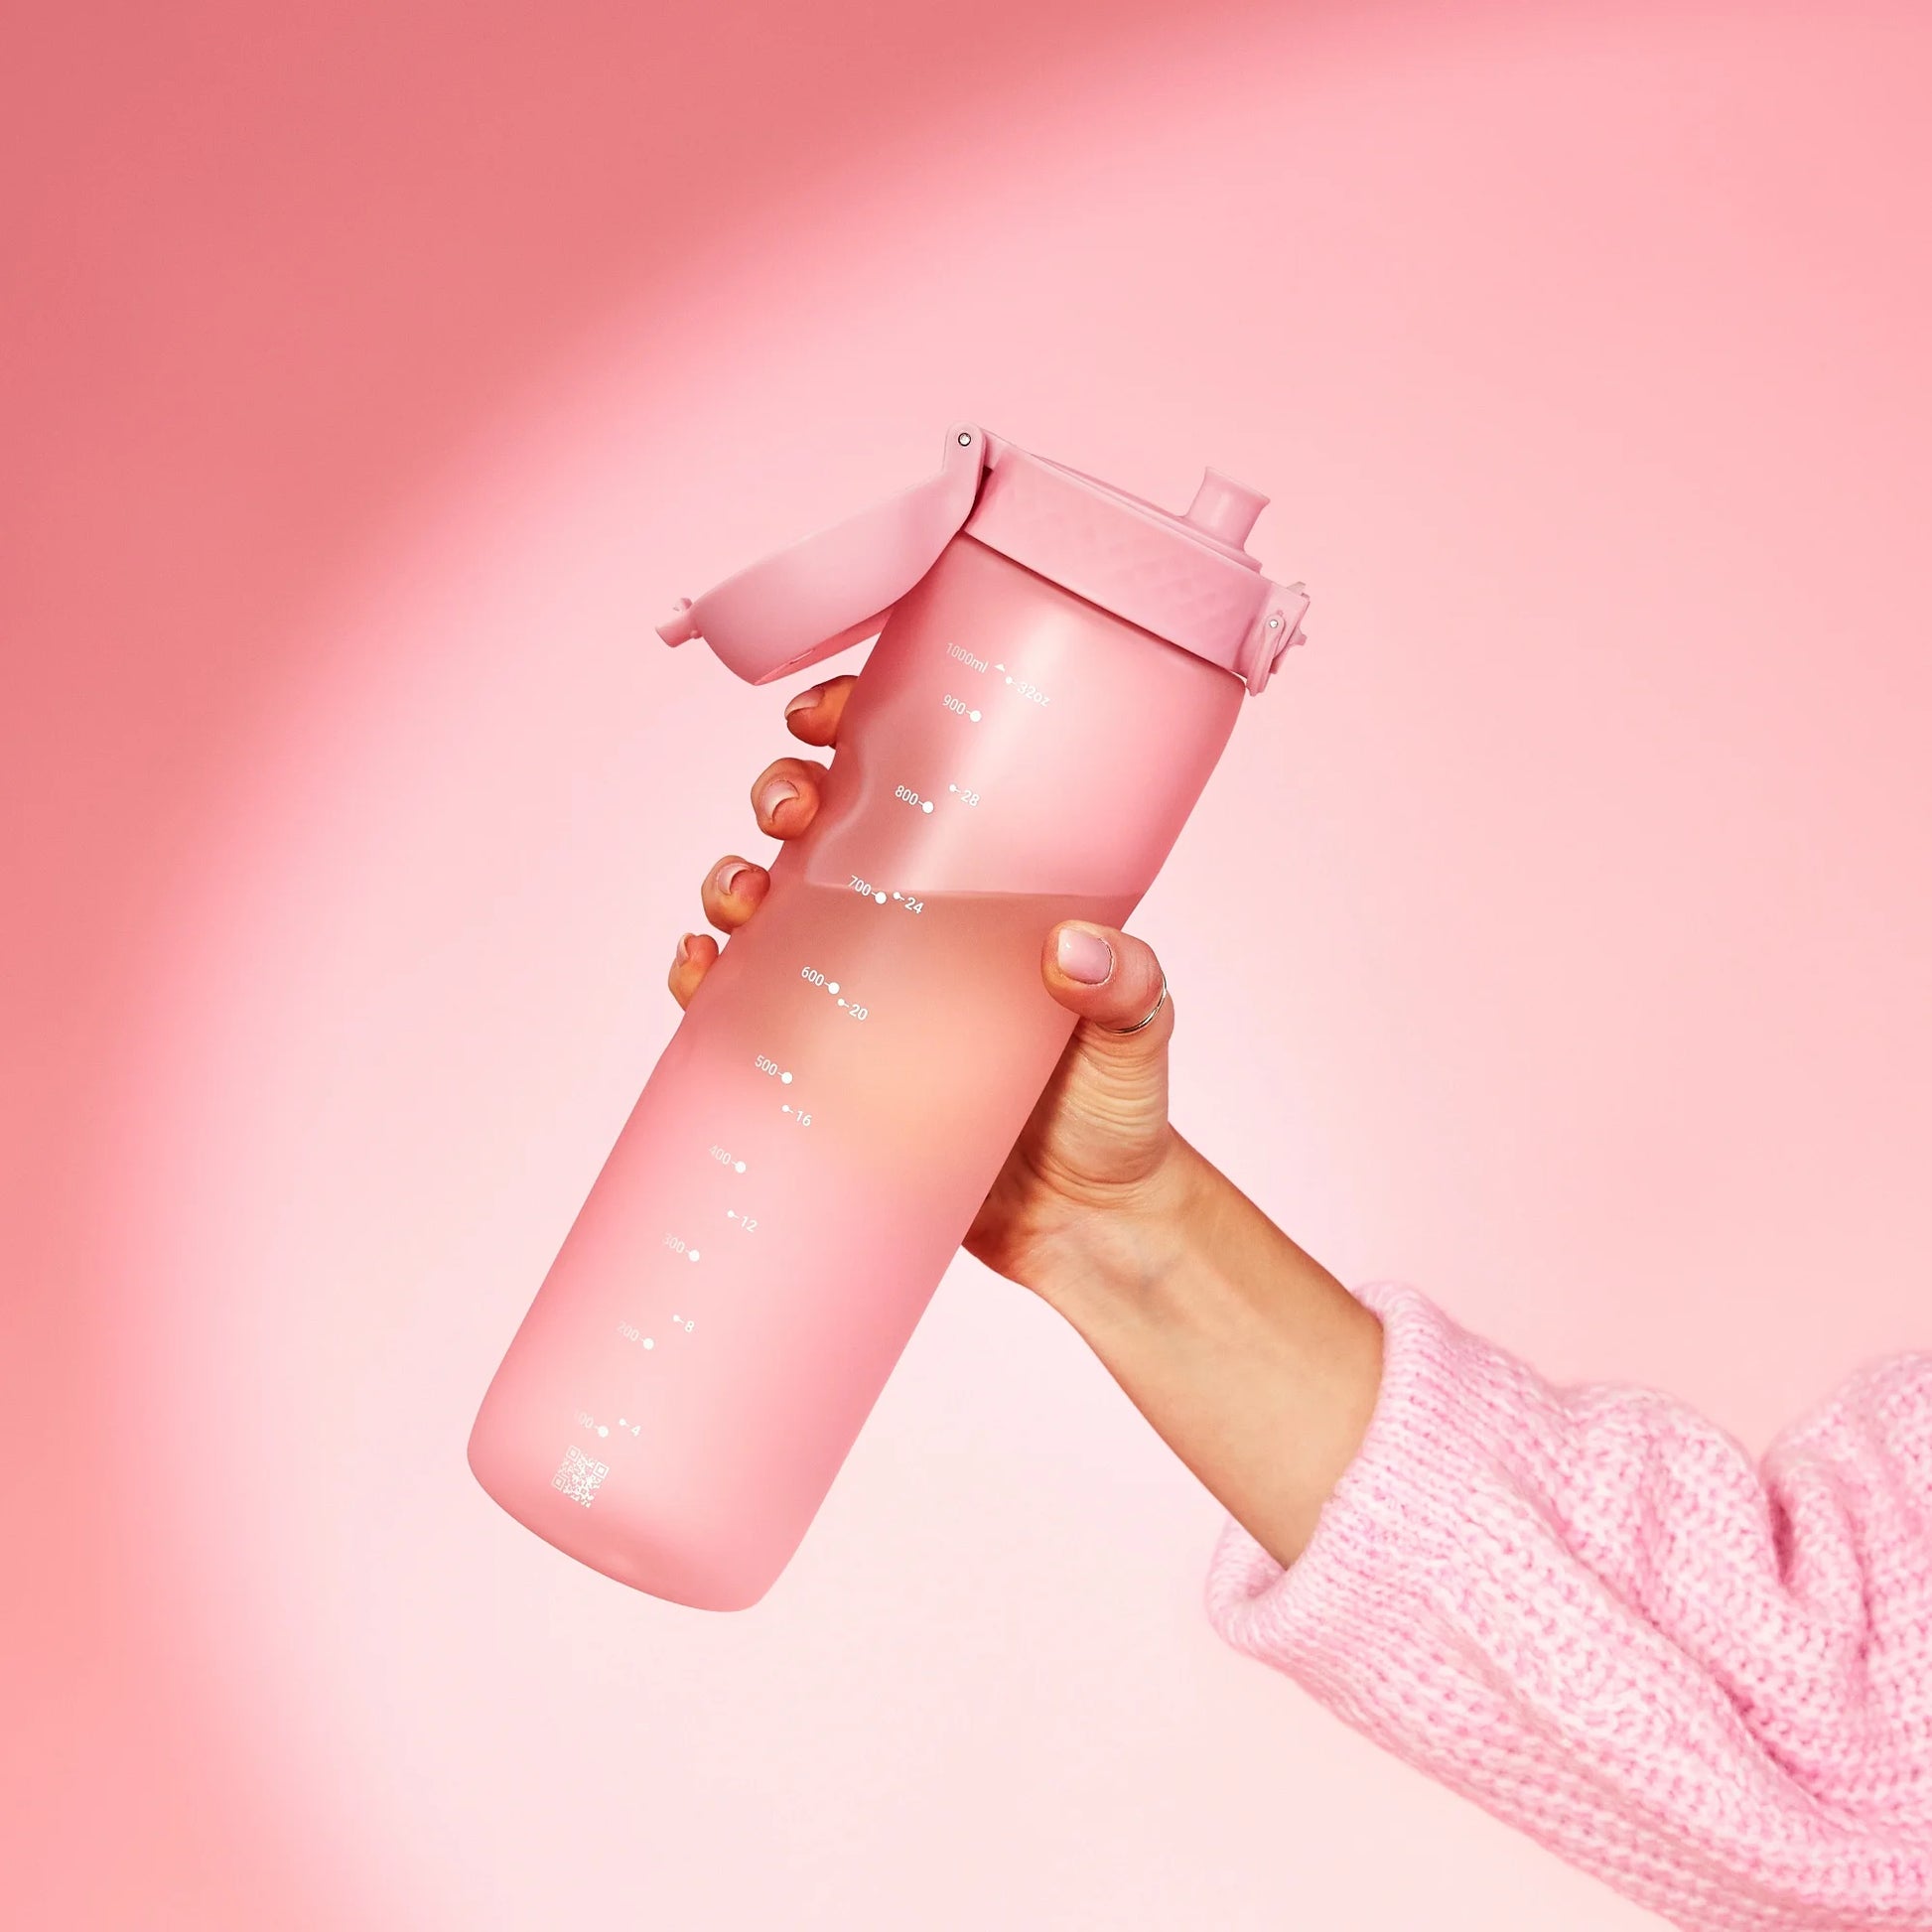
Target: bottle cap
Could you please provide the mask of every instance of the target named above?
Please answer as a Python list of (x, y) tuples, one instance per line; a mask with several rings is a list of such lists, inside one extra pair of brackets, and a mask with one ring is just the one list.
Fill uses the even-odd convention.
[(881, 629), (894, 604), (923, 578), (950, 539), (961, 531), (1114, 615), (1234, 673), (1257, 695), (1301, 633), (1309, 600), (1302, 584), (1278, 585), (1263, 577), (1244, 541), (1268, 498), (1210, 468), (1185, 513), (1171, 512), (964, 423), (950, 428), (936, 476), (741, 571), (695, 601), (683, 600), (657, 630), (669, 645), (701, 636), (730, 670), (754, 683), (765, 683), (804, 668)]

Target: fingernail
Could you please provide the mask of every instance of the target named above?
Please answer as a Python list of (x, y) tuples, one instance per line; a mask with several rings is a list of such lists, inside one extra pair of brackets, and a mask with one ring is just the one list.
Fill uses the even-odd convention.
[(1110, 977), (1115, 965), (1114, 955), (1108, 943), (1098, 935), (1078, 927), (1068, 926), (1061, 930), (1056, 943), (1056, 959), (1061, 971), (1070, 979), (1088, 985), (1101, 985)]
[(675, 952), (675, 963), (680, 964), (687, 963), (690, 955), (690, 950), (694, 935), (687, 932), (679, 938)]
[(824, 695), (825, 687), (822, 683), (809, 688), (793, 697), (785, 706), (784, 715), (787, 719), (802, 711), (816, 706)]
[(769, 784), (761, 795), (760, 806), (763, 816), (771, 818), (782, 805), (798, 796), (797, 787), (788, 781), (780, 779)]
[(752, 869), (746, 862), (732, 862), (721, 869), (717, 878), (717, 889), (721, 895), (730, 896), (734, 890), (735, 883)]

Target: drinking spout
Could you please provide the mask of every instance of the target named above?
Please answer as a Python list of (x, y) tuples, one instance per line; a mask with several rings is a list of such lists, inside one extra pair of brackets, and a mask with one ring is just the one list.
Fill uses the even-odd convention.
[(668, 617), (654, 626), (665, 645), (674, 646), (701, 636), (701, 632), (689, 614), (693, 608), (692, 599), (680, 598)]

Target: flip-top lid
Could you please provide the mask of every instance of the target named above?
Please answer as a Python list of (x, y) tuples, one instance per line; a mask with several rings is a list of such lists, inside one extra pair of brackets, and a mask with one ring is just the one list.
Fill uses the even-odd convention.
[(968, 423), (948, 430), (940, 471), (925, 482), (741, 571), (695, 601), (683, 600), (657, 631), (671, 645), (701, 636), (730, 670), (760, 684), (807, 666), (875, 632), (960, 530), (1124, 620), (1227, 669), (1258, 694), (1300, 632), (1309, 598), (1300, 583), (1281, 587), (1265, 578), (1243, 545), (1267, 498), (1210, 469), (1186, 513), (1169, 512), (1102, 482), (1020, 449)]

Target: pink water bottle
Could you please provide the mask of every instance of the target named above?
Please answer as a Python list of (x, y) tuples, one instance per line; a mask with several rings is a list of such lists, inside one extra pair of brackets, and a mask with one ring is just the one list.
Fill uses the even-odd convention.
[(1299, 631), (1306, 595), (1265, 580), (1243, 543), (1266, 498), (1210, 471), (1184, 516), (1171, 513), (964, 424), (948, 432), (942, 469), (925, 483), (730, 579), (659, 626), (669, 644), (701, 636), (738, 675), (762, 684), (880, 632), (848, 704), (817, 822), (779, 855), (758, 917), (730, 940), (665, 1050), (487, 1392), (468, 1447), (475, 1475), (507, 1512), (569, 1555), (632, 1587), (690, 1605), (727, 1610), (758, 1601), (789, 1560), (1061, 1052), (1072, 1023), (1039, 983), (1043, 935), (1066, 916), (1121, 924), (1151, 884), (1222, 751), (1245, 693), (1259, 693)]

